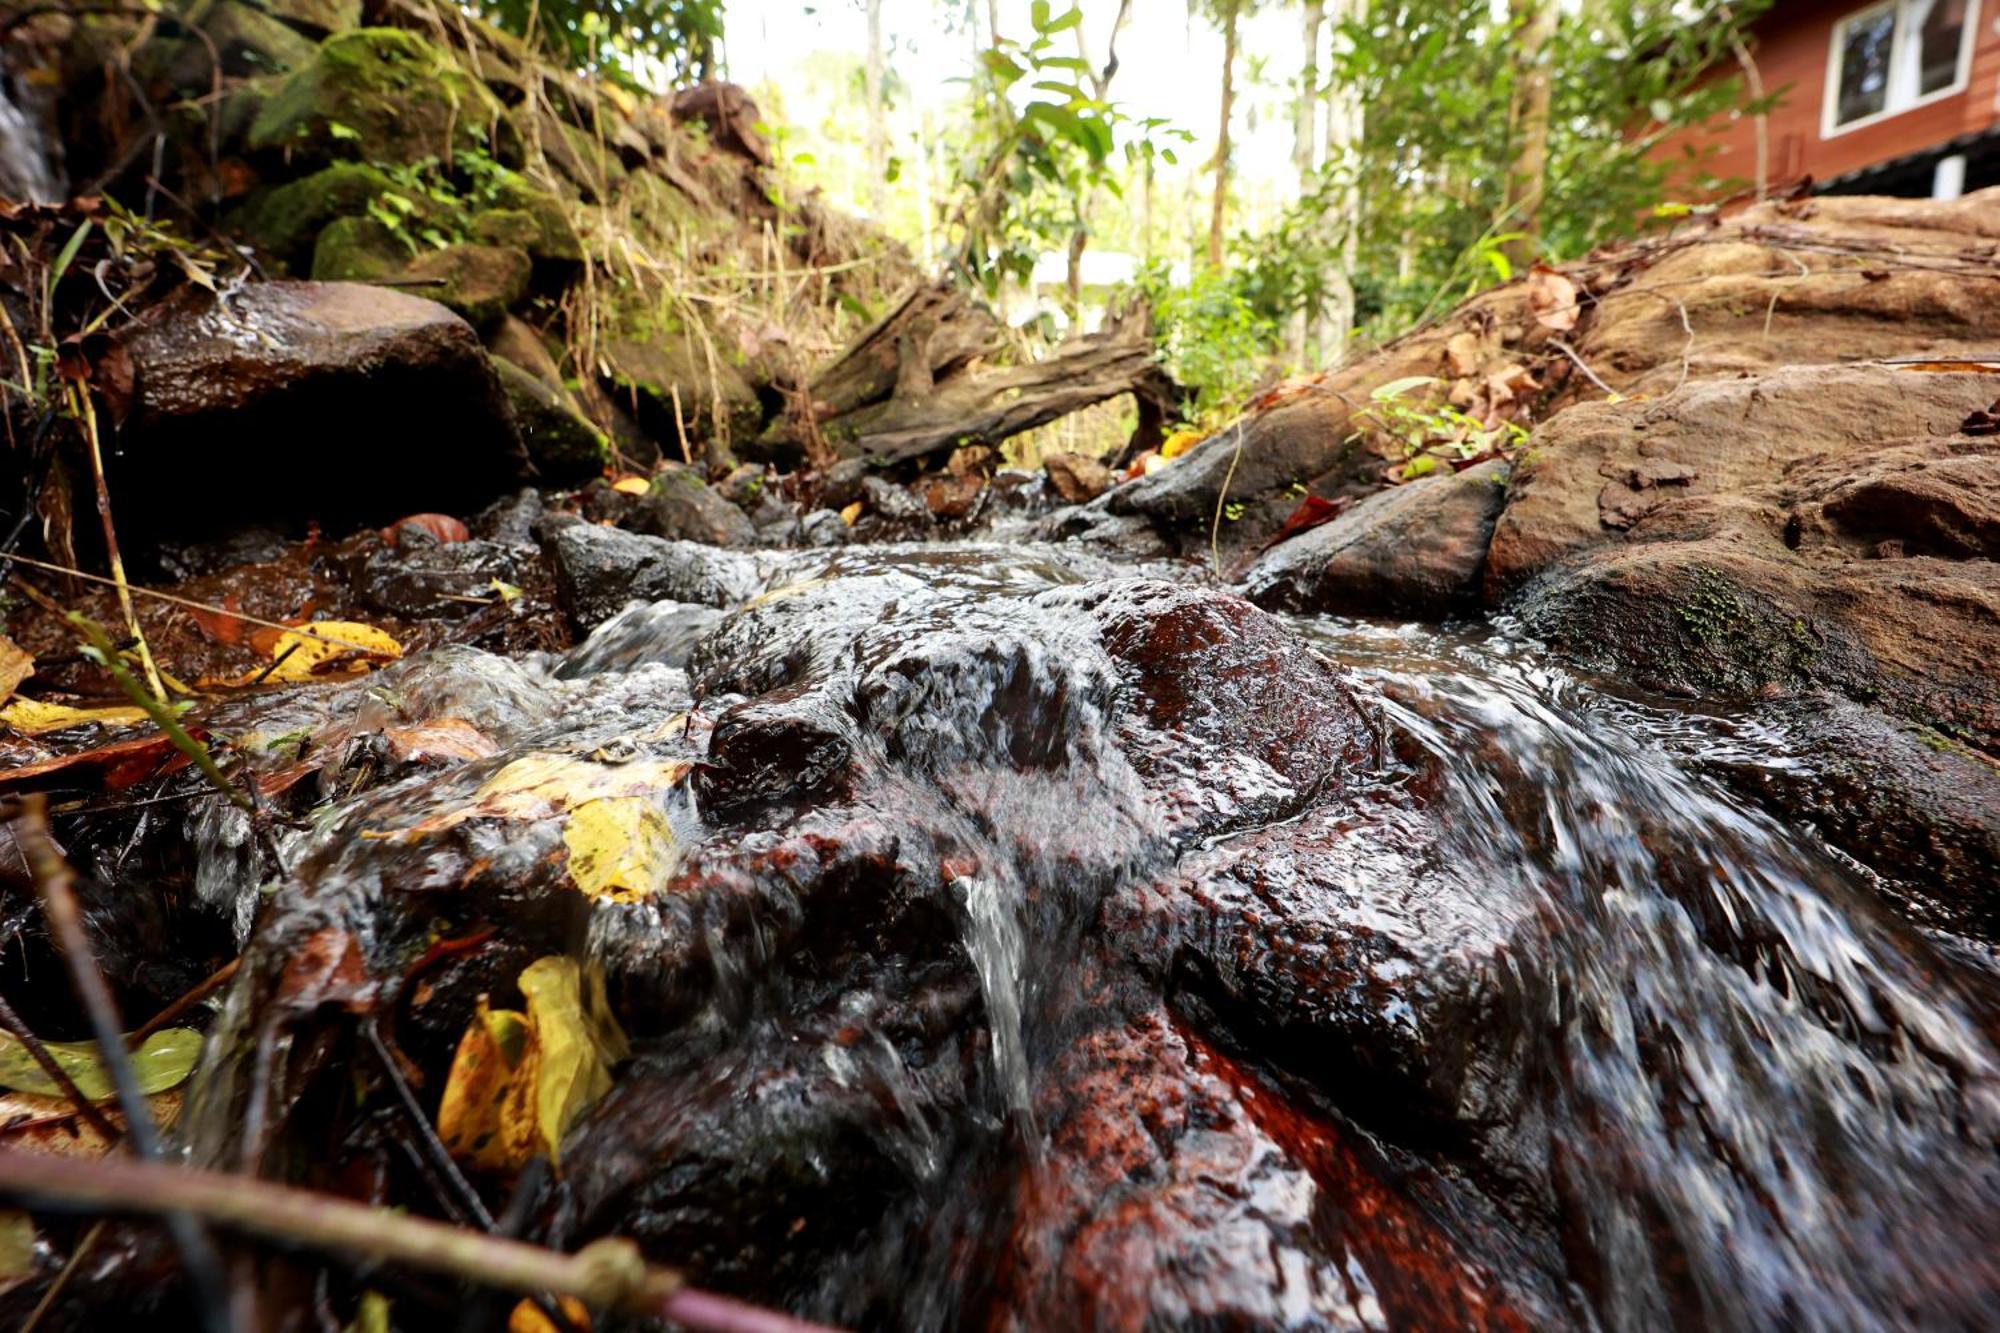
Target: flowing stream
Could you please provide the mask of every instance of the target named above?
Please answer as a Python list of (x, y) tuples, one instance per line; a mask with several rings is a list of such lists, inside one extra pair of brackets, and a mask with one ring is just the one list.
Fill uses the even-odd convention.
[[(1865, 870), (1738, 799), (1711, 771), (1764, 748), (1756, 712), (1709, 711), (1608, 690), (1558, 667), (1503, 624), (1454, 630), (1313, 618), (1284, 621), (1192, 582), (1055, 548), (912, 547), (773, 557), (701, 637), (666, 602), (613, 620), (566, 658), (512, 664), (464, 651), (407, 662), (368, 685), (372, 726), (454, 717), (478, 726), (502, 751), (443, 774), (411, 773), (346, 801), (293, 849), (192, 1112), (197, 1152), (225, 1157), (273, 1132), (253, 1090), (290, 1048), (268, 1020), (304, 943), (347, 929), (378, 975), (401, 975), (412, 941), (498, 922), (511, 953), (458, 977), (448, 967), (404, 1004), (398, 1039), (420, 1064), (447, 1054), (476, 992), (550, 947), (584, 947), (607, 974), (636, 1058), (570, 1137), (534, 1230), (562, 1244), (615, 1230), (704, 1281), (855, 1327), (1972, 1327), (2000, 1300), (1994, 971), (1978, 945), (1926, 936), (1884, 908)], [(561, 821), (464, 819), (437, 831), (501, 765), (529, 753), (632, 766), (687, 760), (693, 776), (663, 795), (678, 847), (661, 894), (639, 903), (585, 905), (559, 888)], [(209, 829), (212, 893), (239, 850)]]

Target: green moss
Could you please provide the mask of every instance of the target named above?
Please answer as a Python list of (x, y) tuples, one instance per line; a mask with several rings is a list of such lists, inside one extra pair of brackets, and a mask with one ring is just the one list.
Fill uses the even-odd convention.
[(454, 149), (483, 143), (500, 114), (499, 103), (483, 85), (456, 65), (444, 52), (416, 34), (401, 29), (358, 28), (336, 34), (321, 45), (314, 59), (288, 76), (259, 113), (250, 130), (252, 148), (286, 150), (327, 159), (365, 156), (380, 162), (407, 164), (429, 157), (448, 158)]
[(365, 216), (370, 202), (393, 187), (388, 175), (372, 165), (361, 163), (339, 163), (269, 191), (254, 200), (237, 222), (238, 229), (261, 249), (288, 262), (305, 257), (321, 229), (337, 218)]
[(533, 217), (524, 211), (515, 209), (489, 209), (474, 215), (466, 228), (474, 240), (487, 245), (507, 246), (527, 252), (539, 241), (540, 232)]
[(503, 357), (496, 356), (491, 360), (510, 402), (525, 447), (546, 483), (579, 482), (602, 472), (609, 458), (609, 439), (577, 411), (561, 391)]
[(1822, 645), (1803, 619), (1774, 613), (1741, 594), (1718, 570), (1704, 566), (1695, 569), (1691, 589), (1674, 607), (1674, 614), (1695, 648), (1683, 656), (1690, 675), (1703, 683), (1725, 689), (1739, 689), (1777, 682), (1799, 683), (1808, 680)]
[(584, 258), (582, 246), (562, 202), (553, 194), (536, 188), (517, 173), (500, 168), (492, 174), (492, 193), (500, 207), (525, 213), (533, 220), (537, 232), (533, 243), (526, 247), (536, 259), (578, 263)]
[(318, 281), (381, 281), (399, 275), (408, 257), (407, 249), (387, 227), (367, 216), (338, 218), (320, 231), (313, 253), (311, 276)]

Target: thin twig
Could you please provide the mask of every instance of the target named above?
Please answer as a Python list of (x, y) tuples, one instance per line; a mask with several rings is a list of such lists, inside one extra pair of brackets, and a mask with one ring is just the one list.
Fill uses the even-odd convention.
[(128, 1038), (128, 1045), (135, 1049), (153, 1034), (169, 1026), (228, 982), (237, 974), (241, 964), (240, 956), (228, 963), (157, 1013)]
[[(126, 1120), (126, 1143), (147, 1166), (157, 1161), (161, 1151), (157, 1129), (123, 1043), (120, 1020), (113, 997), (94, 961), (73, 886), (73, 872), (59, 853), (48, 831), (45, 796), (34, 792), (19, 798), (14, 835), (27, 859), (49, 928), (63, 955), (75, 991), (86, 1012)], [(230, 1333), (229, 1304), (220, 1261), (204, 1228), (189, 1211), (165, 1210), (165, 1221), (188, 1271), (208, 1333)], [(77, 1164), (73, 1159), (49, 1159), (65, 1170)]]
[(167, 696), (134, 608), (117, 539), (94, 409), (88, 387), (79, 386), (74, 393), (77, 413), (84, 427), (92, 473), (96, 503), (114, 586), (129, 632), (137, 642), (137, 649), (154, 697), (163, 704)]
[(177, 1210), (227, 1228), (278, 1243), (339, 1252), (446, 1275), (469, 1283), (523, 1294), (550, 1291), (630, 1314), (665, 1319), (709, 1333), (829, 1333), (825, 1326), (685, 1286), (677, 1271), (647, 1265), (631, 1240), (603, 1238), (570, 1255), (432, 1220), (258, 1179), (126, 1159), (76, 1160), (0, 1149), (0, 1193), (50, 1207), (159, 1214)]
[(64, 1290), (84, 1259), (94, 1247), (106, 1224), (104, 1220), (98, 1220), (83, 1234), (59, 1273), (20, 1327), (18, 1333), (33, 1333)]
[(123, 1135), (105, 1116), (94, 1101), (84, 1093), (7, 1001), (0, 995), (0, 1023), (24, 1048), (35, 1062), (71, 1103), (76, 1113), (112, 1145)]
[(1615, 399), (1621, 396), (1618, 392), (1605, 382), (1588, 366), (1577, 352), (1564, 340), (1558, 337), (1550, 337), (1549, 342), (1570, 359), (1573, 364), (1596, 386)]

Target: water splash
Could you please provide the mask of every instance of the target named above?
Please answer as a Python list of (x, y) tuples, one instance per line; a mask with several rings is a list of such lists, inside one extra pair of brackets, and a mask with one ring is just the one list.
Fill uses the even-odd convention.
[(65, 192), (64, 183), (51, 160), (48, 135), (11, 96), (6, 78), (0, 76), (0, 197), (33, 203), (50, 204), (62, 202)]

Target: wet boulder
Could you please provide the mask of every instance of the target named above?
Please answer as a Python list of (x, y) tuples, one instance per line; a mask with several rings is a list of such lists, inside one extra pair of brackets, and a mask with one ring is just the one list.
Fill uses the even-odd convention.
[(1506, 497), (1508, 463), (1494, 459), (1461, 472), (1422, 478), (1372, 495), (1330, 521), (1279, 544), (1258, 560), (1243, 578), (1246, 594), (1263, 606), (1315, 611), (1436, 616), (1477, 606), (1488, 543)]
[(1082, 503), (1094, 499), (1112, 486), (1115, 479), (1110, 469), (1099, 460), (1076, 454), (1059, 452), (1047, 455), (1043, 461), (1043, 470), (1051, 487), (1068, 503)]
[(182, 297), (149, 322), (129, 343), (134, 395), (109, 467), (119, 520), (136, 534), (203, 530), (258, 521), (380, 523), (410, 510), (470, 511), (519, 482), (525, 462), (495, 374), (470, 326), (442, 306), (405, 293), (353, 284), (275, 282), (250, 285), (221, 297), (200, 291)]
[(649, 491), (635, 507), (625, 525), (652, 536), (724, 547), (741, 547), (755, 544), (758, 535), (743, 511), (705, 483), (693, 469), (668, 462), (652, 477)]
[(730, 607), (756, 595), (770, 562), (748, 553), (726, 551), (693, 542), (671, 541), (566, 517), (547, 519), (543, 531), (544, 551), (553, 569), (560, 606), (578, 631), (592, 629), (634, 601), (672, 600), (714, 607)]

